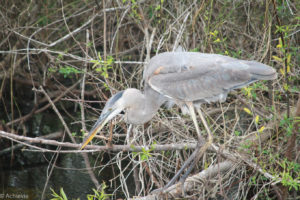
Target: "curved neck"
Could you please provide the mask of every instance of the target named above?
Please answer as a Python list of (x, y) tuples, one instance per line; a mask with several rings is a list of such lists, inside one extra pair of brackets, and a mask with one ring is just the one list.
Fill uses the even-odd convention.
[(162, 95), (151, 88), (150, 87), (146, 87), (143, 94), (142, 92), (141, 94), (136, 96), (137, 103), (128, 109), (125, 115), (125, 119), (127, 123), (134, 124), (143, 124), (151, 120), (156, 113), (160, 107), (166, 100), (166, 98)]

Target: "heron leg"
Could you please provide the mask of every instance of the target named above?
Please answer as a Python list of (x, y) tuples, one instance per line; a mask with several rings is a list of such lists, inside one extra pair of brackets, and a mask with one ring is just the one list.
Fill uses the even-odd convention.
[(198, 108), (197, 111), (204, 126), (208, 134), (208, 143), (211, 144), (212, 144), (213, 139), (212, 134), (208, 126), (206, 121), (200, 108)]
[(202, 156), (212, 143), (213, 139), (212, 134), (203, 115), (203, 114), (199, 107), (197, 110), (197, 111), (204, 126), (208, 134), (208, 139), (206, 143), (200, 148), (196, 148), (195, 153), (196, 151), (196, 155), (195, 158), (185, 173), (181, 178), (180, 180), (182, 188), (183, 193), (185, 193), (184, 187), (184, 183), (186, 179), (198, 161), (199, 161)]
[(188, 106), (190, 113), (192, 119), (195, 126), (198, 138), (198, 143), (201, 143), (199, 142), (204, 141), (204, 139), (201, 134), (200, 131), (200, 129), (197, 121), (195, 112), (193, 102), (186, 102), (187, 107)]

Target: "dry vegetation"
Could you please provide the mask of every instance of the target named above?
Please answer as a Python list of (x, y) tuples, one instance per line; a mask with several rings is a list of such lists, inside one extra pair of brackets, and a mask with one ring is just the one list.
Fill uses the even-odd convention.
[[(57, 130), (62, 129), (68, 131), (65, 140), (81, 143), (83, 132), (88, 131), (96, 119), (108, 98), (117, 91), (130, 87), (142, 89), (141, 81), (143, 69), (148, 59), (157, 53), (174, 50), (180, 45), (187, 50), (228, 55), (237, 58), (259, 61), (274, 67), (280, 76), (274, 82), (258, 82), (244, 89), (231, 93), (225, 103), (205, 105), (203, 108), (214, 136), (214, 145), (206, 153), (186, 183), (186, 197), (205, 199), (299, 199), (300, 184), (299, 173), (299, 125), (300, 101), (297, 107), (300, 81), (299, 54), (300, 34), (299, 1), (279, 0), (231, 1), (227, 0), (159, 1), (118, 0), (114, 1), (65, 0), (55, 1), (30, 1), (4, 0), (0, 8), (1, 19), (0, 44), (0, 100), (1, 119), (0, 130), (1, 151), (13, 147), (7, 138), (17, 141), (25, 141), (33, 143), (28, 148), (47, 151), (46, 147), (29, 138), (50, 134), (49, 131), (34, 135), (28, 126), (37, 114), (46, 114), (54, 109), (63, 124), (57, 126)], [(102, 169), (114, 166), (112, 180), (106, 183), (114, 198), (121, 197), (128, 198), (145, 196), (149, 199), (156, 197), (149, 192), (165, 185), (188, 157), (195, 147), (195, 129), (190, 118), (181, 114), (177, 107), (170, 110), (162, 108), (150, 123), (143, 126), (129, 127), (119, 117), (104, 129), (102, 136), (109, 137), (110, 133), (115, 133), (110, 142), (99, 138), (93, 144), (104, 146), (101, 151), (94, 146), (83, 152), (93, 151), (95, 172), (89, 171), (96, 188), (100, 186), (96, 178), (101, 176)], [(127, 145), (124, 135), (131, 130), (130, 146), (121, 146), (109, 153), (109, 160), (103, 159), (111, 145)], [(168, 196), (180, 197), (182, 193), (180, 187), (169, 191)], [(80, 154), (75, 148), (66, 148), (72, 144), (66, 144), (61, 152), (71, 150)], [(90, 165), (87, 154), (82, 153), (88, 169)], [(14, 137), (7, 133), (13, 133), (27, 138)], [(298, 116), (293, 114), (297, 108)]]

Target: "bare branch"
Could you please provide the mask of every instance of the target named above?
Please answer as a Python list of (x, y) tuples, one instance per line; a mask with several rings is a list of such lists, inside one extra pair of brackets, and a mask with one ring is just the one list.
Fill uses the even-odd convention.
[[(180, 144), (179, 142), (179, 144), (175, 144), (157, 145), (157, 144), (150, 146), (143, 146), (121, 145), (113, 145), (112, 147), (106, 146), (92, 145), (88, 145), (84, 148), (89, 150), (71, 150), (65, 151), (67, 150), (61, 150), (60, 153), (68, 153), (89, 152), (99, 152), (103, 151), (118, 152), (122, 151), (127, 152), (141, 152), (145, 150), (153, 149), (153, 152), (159, 151), (176, 150), (184, 150), (193, 149), (196, 147), (196, 143), (192, 143), (188, 144), (184, 143)], [(0, 136), (1, 136), (8, 139), (13, 139), (19, 141), (26, 141), (30, 143), (46, 144), (55, 146), (59, 146), (77, 149), (81, 148), (81, 144), (77, 144), (66, 142), (59, 142), (54, 140), (50, 140), (41, 138), (34, 138), (23, 136), (21, 136), (3, 131), (0, 130)], [(57, 152), (55, 151), (50, 150), (46, 152)]]

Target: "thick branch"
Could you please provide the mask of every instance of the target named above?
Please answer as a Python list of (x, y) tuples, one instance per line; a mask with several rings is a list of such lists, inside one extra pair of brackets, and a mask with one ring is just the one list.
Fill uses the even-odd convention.
[[(118, 152), (122, 151), (127, 152), (141, 152), (146, 149), (146, 150), (153, 149), (153, 151), (157, 151), (178, 150), (182, 150), (193, 149), (196, 147), (196, 143), (190, 143), (188, 144), (184, 143), (180, 144), (173, 144), (157, 145), (157, 144), (149, 146), (144, 146), (122, 145), (114, 145), (110, 147), (109, 146), (89, 145), (88, 145), (84, 148), (89, 150), (67, 150), (69, 151), (64, 150), (58, 151), (61, 153), (68, 153), (89, 152), (96, 152), (103, 151)], [(30, 143), (34, 143), (51, 145), (72, 148), (79, 149), (81, 146), (81, 144), (77, 144), (66, 142), (59, 142), (55, 140), (51, 140), (40, 138), (34, 138), (23, 136), (21, 136), (10, 133), (4, 131), (0, 131), (0, 136), (8, 139), (11, 140), (13, 139), (19, 141), (26, 141)], [(55, 151), (45, 149), (45, 151), (52, 152), (57, 152)]]
[[(230, 161), (224, 161), (224, 162), (213, 165), (202, 171), (190, 177), (185, 181), (184, 186), (185, 190), (188, 191), (192, 190), (195, 186), (195, 182), (202, 182), (208, 179), (211, 179), (215, 177), (220, 173), (224, 173), (233, 167), (234, 163)], [(181, 191), (180, 187), (181, 183), (178, 183), (168, 188), (166, 192), (170, 192), (168, 194), (169, 199), (171, 197), (180, 197), (181, 193)], [(153, 194), (143, 197), (135, 197), (131, 199), (138, 200), (154, 200), (159, 199), (160, 195), (161, 194)], [(179, 190), (176, 189), (178, 188)]]
[[(45, 139), (53, 139), (61, 137), (63, 133), (62, 131), (57, 131), (59, 132), (55, 132), (44, 136), (38, 137), (36, 138)], [(21, 144), (16, 144), (18, 145), (14, 145), (3, 150), (1, 150), (0, 155), (0, 156), (7, 153), (11, 152), (12, 150), (16, 150), (23, 147), (25, 145)]]

